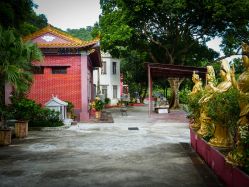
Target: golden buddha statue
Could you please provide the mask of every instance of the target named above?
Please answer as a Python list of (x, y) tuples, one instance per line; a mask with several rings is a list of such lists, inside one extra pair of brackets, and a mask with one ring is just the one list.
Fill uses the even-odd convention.
[(207, 66), (206, 83), (207, 81), (205, 88), (205, 94), (199, 101), (200, 105), (201, 103), (200, 117), (199, 122), (200, 120), (200, 128), (197, 133), (199, 136), (204, 137), (211, 133), (212, 134), (214, 130), (214, 128), (211, 122), (211, 118), (207, 116), (207, 109), (206, 102), (204, 102), (205, 98), (210, 96), (212, 92), (213, 89), (212, 89), (215, 85), (215, 72), (213, 68), (213, 66)]
[[(227, 60), (222, 60), (221, 64), (220, 75), (222, 80), (223, 81), (216, 86), (218, 87), (216, 87), (212, 85), (210, 87), (212, 90), (210, 95), (204, 99), (204, 102), (208, 102), (208, 100), (212, 97), (214, 93), (220, 93), (228, 91), (232, 86), (230, 70), (230, 66)], [(229, 147), (231, 146), (233, 142), (232, 137), (227, 127), (225, 127), (220, 124), (214, 124), (215, 128), (213, 136), (209, 141), (209, 144), (213, 146), (222, 147)]]
[[(195, 73), (195, 71), (193, 71), (192, 80), (194, 83), (194, 85), (190, 94), (189, 93), (189, 98), (190, 96), (192, 100), (194, 96), (195, 97), (196, 94), (202, 91), (202, 83), (201, 79), (198, 74)], [(197, 131), (200, 127), (200, 123), (199, 118), (195, 117), (191, 122), (190, 127), (194, 129), (197, 129)]]
[(235, 72), (234, 67), (232, 68), (231, 75), (232, 84), (234, 88), (238, 89), (239, 93), (239, 100), (240, 114), (239, 119), (237, 123), (238, 129), (237, 127), (238, 133), (236, 147), (233, 151), (229, 153), (226, 159), (227, 161), (237, 165), (241, 164), (239, 159), (245, 155), (245, 149), (241, 143), (241, 135), (239, 129), (242, 127), (248, 126), (249, 124), (249, 56), (248, 58), (249, 50), (249, 46), (243, 42), (242, 47), (242, 56), (243, 66), (245, 67), (245, 71), (239, 76), (238, 81), (236, 81), (235, 76)]
[(195, 71), (193, 71), (192, 80), (193, 81), (195, 85), (194, 85), (190, 94), (191, 95), (195, 94), (202, 90), (202, 83), (201, 79), (198, 74), (195, 73)]

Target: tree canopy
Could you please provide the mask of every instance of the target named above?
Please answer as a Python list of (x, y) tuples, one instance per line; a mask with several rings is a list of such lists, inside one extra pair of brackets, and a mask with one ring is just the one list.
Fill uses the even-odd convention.
[(44, 14), (37, 15), (34, 11), (33, 7), (34, 8), (37, 8), (37, 5), (34, 4), (32, 0), (1, 0), (0, 3), (0, 25), (5, 29), (10, 28), (15, 29), (16, 32), (21, 35), (27, 35), (47, 25), (47, 19)]
[(83, 39), (84, 40), (88, 41), (94, 38), (92, 37), (91, 33), (93, 29), (93, 27), (91, 26), (87, 26), (86, 28), (74, 29), (67, 29), (67, 32), (71, 34), (72, 36)]
[[(131, 55), (131, 50), (141, 54), (146, 53), (145, 58), (140, 58), (141, 62), (145, 60), (150, 62), (185, 65), (200, 66), (206, 61), (212, 61), (220, 55), (207, 47), (206, 43), (216, 36), (223, 38), (222, 49), (227, 57), (237, 52), (242, 41), (247, 41), (249, 32), (248, 27), (249, 15), (247, 12), (249, 9), (249, 2), (246, 0), (205, 0), (198, 1), (194, 0), (100, 0), (102, 12), (100, 19), (101, 46), (104, 51), (108, 51), (115, 57), (126, 57)], [(177, 94), (177, 90), (173, 93)]]
[(115, 55), (120, 55), (127, 47), (147, 51), (151, 60), (155, 62), (175, 64), (190, 64), (194, 61), (202, 60), (206, 58), (210, 60), (218, 56), (212, 50), (207, 48), (206, 43), (213, 37), (218, 36), (223, 38), (223, 48), (226, 55), (231, 55), (234, 49), (238, 48), (241, 42), (247, 40), (248, 32), (248, 24), (249, 16), (247, 12), (249, 9), (249, 2), (246, 0), (210, 0), (197, 1), (195, 0), (101, 0), (102, 15), (100, 19), (100, 24), (102, 40), (102, 46), (104, 50), (109, 50)]
[(3, 119), (4, 108), (5, 102), (5, 87), (6, 83), (12, 86), (15, 93), (23, 93), (27, 91), (32, 82), (31, 62), (34, 60), (41, 60), (42, 56), (41, 51), (37, 47), (37, 46), (31, 43), (23, 43), (21, 36), (31, 33), (44, 26), (47, 24), (47, 18), (43, 15), (36, 15), (33, 9), (34, 5), (32, 0), (2, 0), (0, 3), (0, 123)]

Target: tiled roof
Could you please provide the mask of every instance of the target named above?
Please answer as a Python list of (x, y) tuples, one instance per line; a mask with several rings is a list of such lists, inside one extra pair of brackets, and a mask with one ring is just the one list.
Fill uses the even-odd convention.
[(59, 30), (54, 27), (50, 25), (49, 25), (44, 28), (27, 36), (23, 37), (23, 39), (26, 43), (26, 41), (31, 41), (48, 33), (52, 34), (53, 35), (66, 41), (68, 42), (62, 42), (58, 43), (52, 42), (45, 42), (47, 41), (41, 42), (37, 42), (38, 47), (43, 48), (52, 48), (63, 47), (67, 47), (71, 48), (72, 47), (85, 47), (96, 44), (99, 40), (99, 38), (94, 39), (91, 41), (85, 41), (78, 38), (74, 37), (67, 33)]

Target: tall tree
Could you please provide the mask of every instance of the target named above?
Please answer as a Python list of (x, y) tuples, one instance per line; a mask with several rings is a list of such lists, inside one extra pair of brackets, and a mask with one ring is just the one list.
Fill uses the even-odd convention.
[(124, 83), (129, 85), (129, 89), (130, 95), (133, 99), (134, 98), (138, 96), (140, 97), (141, 102), (143, 102), (147, 92), (147, 86), (148, 88), (147, 79), (147, 74), (144, 67), (144, 61), (146, 53), (142, 53), (142, 54), (139, 53), (135, 50), (129, 52), (129, 56), (127, 58), (123, 58), (121, 61), (121, 70), (124, 77)]
[(22, 24), (27, 20), (29, 16), (32, 12), (32, 8), (34, 5), (32, 1), (33, 0), (1, 0), (0, 3), (0, 24), (5, 28), (11, 27), (15, 28), (19, 28), (21, 24)]
[(13, 86), (16, 92), (23, 92), (27, 91), (29, 87), (32, 82), (31, 63), (34, 60), (42, 60), (42, 54), (38, 48), (34, 44), (30, 43), (23, 43), (21, 38), (15, 36), (13, 30), (3, 30), (0, 26), (0, 84), (0, 101), (3, 107), (5, 98), (4, 92), (5, 88), (5, 84), (8, 83)]
[[(207, 48), (206, 44), (213, 36), (227, 37), (230, 30), (237, 34), (242, 30), (248, 31), (248, 24), (249, 16), (246, 12), (249, 8), (249, 4), (247, 0), (210, 0), (204, 0), (200, 1), (192, 0), (101, 0), (102, 16), (100, 17), (101, 43), (104, 50), (108, 50), (114, 55), (122, 55), (127, 48), (142, 51), (146, 51), (151, 61), (158, 63), (163, 63), (185, 65), (192, 65), (204, 60), (212, 60), (218, 55), (212, 50)], [(173, 92), (173, 96), (177, 93), (177, 89), (182, 80), (169, 79)], [(175, 99), (172, 106), (178, 107)], [(227, 43), (223, 42), (224, 46)]]
[(36, 16), (32, 8), (34, 7), (32, 0), (2, 0), (0, 3), (0, 123), (2, 120), (5, 102), (5, 85), (10, 84), (14, 89), (15, 93), (26, 92), (32, 82), (31, 63), (34, 60), (41, 60), (42, 54), (35, 44), (27, 43), (23, 43), (21, 36), (24, 34), (28, 34), (33, 31), (47, 22), (45, 15)]
[(43, 14), (38, 15), (34, 12), (34, 8), (37, 8), (37, 5), (34, 4), (32, 0), (1, 0), (0, 3), (0, 24), (4, 29), (11, 28), (15, 29), (17, 33), (23, 36), (31, 33), (36, 31), (41, 28), (46, 26), (47, 24), (47, 19), (45, 15)]

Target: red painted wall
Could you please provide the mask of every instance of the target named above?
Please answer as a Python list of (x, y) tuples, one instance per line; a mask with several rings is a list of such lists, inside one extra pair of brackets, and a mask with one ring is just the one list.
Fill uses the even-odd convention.
[[(44, 74), (35, 74), (33, 84), (29, 92), (28, 97), (43, 105), (51, 99), (52, 95), (58, 96), (59, 99), (66, 101), (71, 101), (74, 105), (76, 110), (81, 110), (81, 85), (80, 60), (80, 56), (64, 56), (45, 56), (42, 65), (49, 65), (44, 67)], [(53, 65), (71, 65), (67, 69), (67, 74), (52, 74), (52, 70), (50, 66)]]

